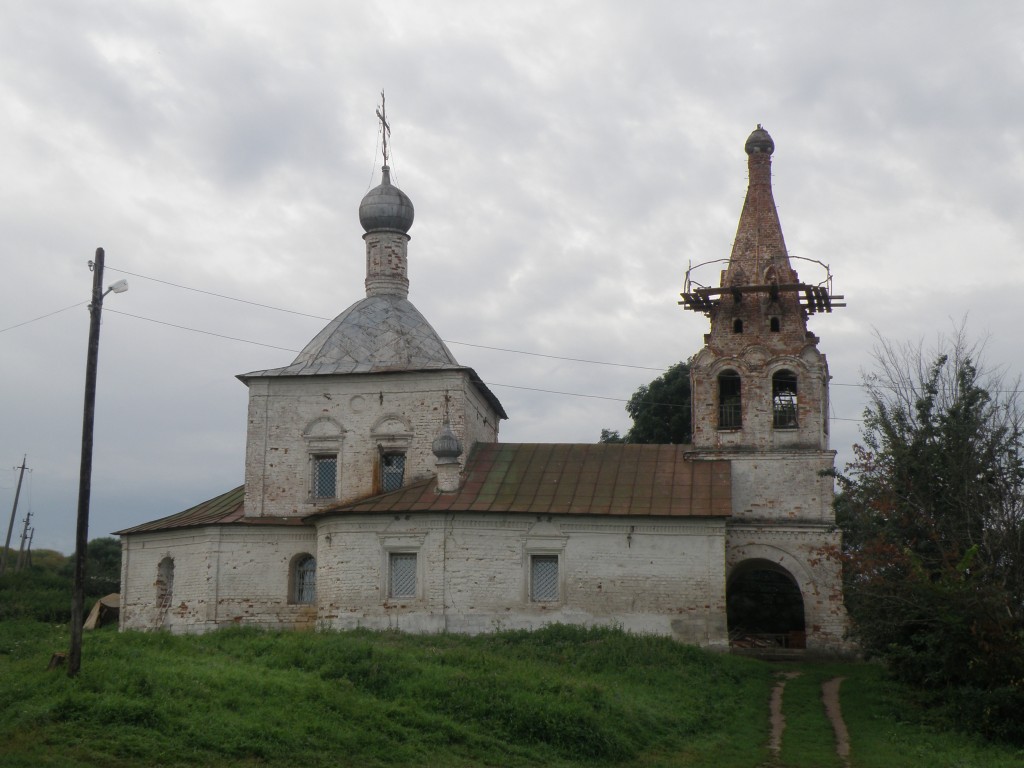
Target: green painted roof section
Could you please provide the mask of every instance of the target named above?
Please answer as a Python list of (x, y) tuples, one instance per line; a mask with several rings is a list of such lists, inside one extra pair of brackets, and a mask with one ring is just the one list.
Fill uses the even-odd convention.
[(726, 460), (695, 461), (689, 458), (692, 446), (673, 445), (570, 444), (522, 444), (478, 443), (473, 449), (467, 463), (460, 490), (449, 494), (437, 493), (435, 479), (418, 482), (396, 491), (337, 507), (321, 514), (384, 513), (432, 511), (459, 511), (493, 513), (716, 517), (732, 515), (731, 464)]
[[(691, 445), (663, 445), (504, 443), (477, 443), (470, 454), (459, 491), (448, 494), (437, 493), (435, 479), (422, 480), (398, 490), (342, 505), (310, 517), (359, 513), (454, 512), (692, 517), (726, 517), (732, 514), (731, 465), (728, 460), (691, 460)], [(224, 524), (255, 525), (305, 525), (310, 518), (288, 517), (244, 517), (244, 485), (174, 515), (115, 532), (120, 535)]]
[(126, 529), (114, 532), (114, 536), (220, 524), (271, 525), (303, 525), (301, 518), (262, 517), (246, 518), (243, 513), (244, 485), (178, 513)]

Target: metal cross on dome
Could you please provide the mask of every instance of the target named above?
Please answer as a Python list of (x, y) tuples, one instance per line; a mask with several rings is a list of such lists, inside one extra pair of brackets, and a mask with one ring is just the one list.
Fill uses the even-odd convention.
[(390, 126), (386, 118), (385, 95), (383, 89), (381, 92), (381, 106), (376, 110), (376, 114), (382, 126), (383, 150), (384, 166), (388, 166), (389, 157), (388, 148), (388, 139), (390, 135)]

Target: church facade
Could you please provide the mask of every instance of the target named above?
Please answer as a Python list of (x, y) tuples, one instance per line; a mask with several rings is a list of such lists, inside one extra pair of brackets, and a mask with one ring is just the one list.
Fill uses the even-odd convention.
[(704, 346), (691, 360), (694, 441), (690, 445), (506, 444), (497, 440), (504, 409), (473, 369), (461, 365), (409, 299), (408, 249), (414, 212), (411, 200), (391, 182), (385, 161), (381, 184), (365, 196), (358, 211), (365, 233), (366, 295), (327, 325), (287, 367), (242, 374), (249, 393), (245, 485), (177, 514), (122, 530), (121, 628), (198, 632), (239, 624), (278, 628), (389, 628), (417, 632), (480, 632), (563, 623), (614, 625), (714, 648), (751, 644), (834, 652), (847, 649), (839, 567), (827, 554), (839, 544), (832, 509), (832, 452), (828, 446), (828, 368), (807, 325), (807, 315), (832, 309), (830, 291), (800, 282), (785, 248), (769, 182), (773, 140), (759, 126), (746, 143), (750, 182), (732, 253), (715, 289), (687, 283), (681, 304), (711, 318)]

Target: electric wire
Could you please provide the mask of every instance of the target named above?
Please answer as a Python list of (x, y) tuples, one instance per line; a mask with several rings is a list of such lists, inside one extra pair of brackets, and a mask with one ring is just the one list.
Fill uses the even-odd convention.
[[(114, 267), (107, 265), (107, 270), (154, 282), (175, 288), (252, 306), (328, 322), (331, 318), (231, 296)], [(668, 369), (660, 367), (602, 361), (543, 353), (447, 339), (443, 343), (506, 353), (594, 365), (663, 372)], [(200, 329), (137, 315), (105, 307), (107, 312), (187, 331), (262, 347), (295, 353), (299, 350)], [(492, 385), (551, 394), (624, 402), (629, 402), (626, 399), (529, 387), (525, 386), (496, 383)], [(69, 306), (0, 330), (0, 333), (32, 323), (88, 303), (79, 302)], [(833, 382), (829, 386), (865, 388), (865, 384)], [(832, 420), (858, 422), (862, 420), (832, 416)]]
[[(104, 309), (108, 312), (178, 329), (238, 342), (295, 353), (301, 351), (295, 349), (282, 347), (265, 343), (193, 328), (177, 324), (145, 317), (109, 308)], [(630, 402), (631, 398), (625, 398), (564, 391), (493, 382), (482, 382), (489, 387), (501, 387), (541, 393), (626, 403)], [(679, 404), (653, 401), (642, 401), (649, 405), (672, 407), (683, 407)], [(832, 420), (843, 421), (860, 422), (860, 419), (850, 419), (832, 416)], [(571, 360), (573, 358), (557, 358)]]
[(178, 329), (225, 339), (294, 353), (298, 353), (300, 350), (282, 347), (260, 342), (203, 330), (146, 317), (141, 316), (106, 307), (103, 309), (107, 313), (116, 314), (126, 316), (156, 324), (168, 326)]
[(5, 328), (0, 329), (0, 333), (15, 329), (29, 324), (61, 313), (80, 306), (87, 306), (89, 302), (85, 301), (82, 301), (48, 313)]

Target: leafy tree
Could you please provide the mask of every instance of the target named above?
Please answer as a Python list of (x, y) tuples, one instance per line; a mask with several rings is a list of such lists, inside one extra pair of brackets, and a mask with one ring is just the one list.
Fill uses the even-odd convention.
[(101, 596), (120, 591), (121, 561), (121, 545), (118, 539), (111, 537), (95, 538), (88, 543), (86, 569), (87, 587), (88, 594)]
[[(89, 541), (87, 547), (85, 589), (88, 597), (101, 597), (114, 592), (118, 592), (120, 588), (121, 548), (118, 539), (111, 537), (101, 537)], [(61, 574), (69, 580), (73, 579), (74, 557), (68, 557), (62, 567)]]
[(864, 414), (863, 445), (855, 447), (855, 460), (839, 479), (841, 492), (836, 503), (837, 518), (844, 531), (844, 571), (846, 602), (859, 640), (868, 653), (884, 657), (898, 677), (924, 688), (944, 691), (960, 710), (962, 718), (991, 733), (1024, 741), (1016, 722), (1024, 702), (1024, 438), (1019, 383), (1009, 385), (981, 363), (981, 346), (968, 344), (962, 330), (942, 341), (938, 352), (926, 356), (920, 346), (901, 346), (880, 338), (875, 353), (878, 372), (866, 379), (869, 402)]
[(692, 438), (690, 381), (688, 363), (680, 362), (651, 382), (637, 388), (624, 408), (633, 420), (633, 425), (623, 437), (615, 430), (602, 429), (600, 443), (647, 443), (682, 444), (691, 442)]

